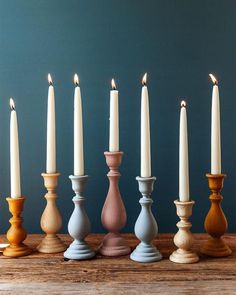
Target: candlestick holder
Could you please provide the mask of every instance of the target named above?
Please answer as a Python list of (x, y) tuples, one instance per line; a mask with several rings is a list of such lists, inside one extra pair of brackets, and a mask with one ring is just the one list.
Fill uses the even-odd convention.
[(11, 226), (7, 233), (7, 238), (10, 244), (3, 252), (3, 255), (9, 257), (20, 257), (28, 255), (32, 252), (32, 251), (33, 250), (23, 243), (27, 236), (27, 234), (26, 230), (22, 227), (23, 219), (21, 216), (21, 212), (23, 211), (24, 202), (25, 200), (24, 196), (19, 198), (6, 198), (7, 201), (9, 206), (9, 211), (11, 212), (12, 216), (12, 217), (9, 221), (11, 225)]
[(47, 203), (41, 218), (41, 226), (42, 230), (46, 233), (46, 235), (36, 249), (40, 252), (45, 253), (56, 253), (65, 251), (66, 246), (57, 235), (57, 234), (61, 227), (62, 223), (62, 219), (59, 211), (56, 205), (57, 194), (56, 193), (56, 189), (60, 173), (53, 173), (51, 174), (43, 173), (41, 174), (44, 179), (44, 184), (48, 191), (45, 196)]
[(130, 257), (134, 261), (146, 263), (147, 262), (154, 262), (162, 259), (162, 256), (158, 249), (152, 244), (153, 239), (155, 238), (158, 232), (158, 228), (157, 223), (152, 213), (151, 208), (153, 201), (151, 198), (151, 194), (153, 190), (154, 184), (156, 177), (146, 177), (148, 178), (140, 177), (136, 177), (139, 184), (139, 190), (143, 197), (139, 201), (141, 207), (141, 211), (137, 220), (135, 224), (135, 235), (141, 242), (131, 254)]
[(85, 210), (84, 206), (85, 198), (83, 195), (84, 188), (86, 184), (88, 177), (87, 175), (81, 176), (75, 176), (71, 175), (70, 178), (72, 182), (72, 187), (76, 195), (74, 196), (72, 200), (74, 203), (74, 210), (70, 218), (68, 225), (68, 231), (70, 235), (74, 238), (74, 240), (64, 254), (64, 258), (71, 259), (80, 260), (89, 259), (95, 256), (95, 252), (92, 251), (85, 241), (86, 236), (90, 233), (90, 222)]
[(199, 261), (199, 258), (197, 254), (191, 250), (194, 241), (194, 237), (190, 231), (190, 229), (192, 226), (191, 222), (187, 221), (192, 214), (192, 208), (195, 202), (193, 201), (186, 201), (182, 202), (178, 200), (175, 200), (174, 202), (176, 206), (177, 211), (177, 215), (180, 217), (180, 221), (176, 224), (179, 229), (179, 230), (174, 237), (174, 243), (178, 248), (177, 250), (172, 253), (169, 259), (173, 262), (178, 263), (194, 263)]
[(120, 174), (118, 170), (122, 160), (123, 152), (119, 151), (120, 152), (105, 152), (106, 162), (110, 169), (109, 173), (107, 175), (109, 179), (109, 189), (106, 200), (103, 207), (102, 211), (101, 220), (103, 225), (109, 232), (104, 238), (99, 250), (100, 253), (105, 256), (119, 256), (129, 254), (131, 250), (126, 241), (120, 234), (120, 230), (125, 226), (127, 218), (125, 209), (120, 193), (118, 184), (120, 176)]
[(222, 257), (229, 256), (232, 252), (228, 245), (223, 241), (222, 237), (226, 231), (228, 226), (227, 221), (220, 204), (223, 199), (222, 195), (220, 193), (223, 187), (224, 179), (226, 175), (222, 174), (212, 175), (214, 174), (206, 174), (208, 179), (209, 187), (212, 193), (209, 198), (211, 202), (211, 206), (209, 211), (206, 217), (204, 225), (207, 233), (211, 236), (203, 245), (201, 249), (201, 253), (209, 256), (216, 257)]

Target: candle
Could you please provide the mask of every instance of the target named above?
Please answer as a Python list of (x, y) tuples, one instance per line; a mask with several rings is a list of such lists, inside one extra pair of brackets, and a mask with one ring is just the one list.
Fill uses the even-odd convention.
[(221, 144), (220, 123), (220, 106), (219, 95), (218, 82), (216, 78), (211, 74), (208, 75), (211, 77), (213, 84), (214, 82), (212, 93), (212, 103), (211, 124), (211, 174), (221, 174)]
[(116, 89), (116, 85), (114, 79), (112, 79), (111, 83), (112, 89), (110, 92), (110, 123), (109, 142), (109, 151), (111, 152), (115, 152), (119, 151), (119, 109), (118, 90)]
[(10, 102), (11, 113), (10, 122), (10, 161), (11, 189), (11, 197), (14, 198), (20, 198), (21, 196), (21, 192), (20, 173), (20, 169), (19, 150), (18, 129), (17, 116), (17, 112), (16, 114), (14, 101), (11, 97)]
[(151, 177), (151, 157), (150, 138), (150, 128), (149, 107), (149, 102), (148, 89), (146, 85), (147, 77), (147, 73), (145, 73), (142, 80), (143, 88), (142, 86), (141, 101), (141, 177)]
[(181, 102), (180, 120), (180, 124), (179, 143), (179, 200), (184, 202), (189, 201), (189, 171), (188, 150), (188, 139), (187, 124), (187, 120), (186, 105), (185, 101)]
[(83, 125), (82, 112), (81, 93), (79, 85), (79, 78), (77, 74), (75, 74), (74, 77), (75, 90), (74, 95), (74, 175), (80, 176), (84, 175), (84, 163), (83, 144)]
[(54, 88), (52, 83), (52, 79), (50, 74), (48, 74), (49, 89), (48, 90), (48, 100), (47, 121), (47, 151), (46, 168), (46, 172), (49, 173), (56, 173), (56, 136), (55, 115), (55, 105)]

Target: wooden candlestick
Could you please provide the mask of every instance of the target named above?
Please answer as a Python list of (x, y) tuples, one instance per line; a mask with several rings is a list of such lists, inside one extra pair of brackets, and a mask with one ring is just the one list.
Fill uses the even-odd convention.
[(99, 250), (100, 253), (105, 256), (119, 256), (129, 254), (131, 250), (124, 238), (119, 233), (121, 229), (125, 226), (127, 218), (125, 209), (120, 193), (118, 184), (120, 176), (118, 169), (121, 163), (123, 152), (105, 152), (106, 162), (110, 169), (109, 173), (107, 175), (109, 179), (109, 189), (107, 197), (102, 210), (101, 220), (103, 225), (109, 232), (104, 238)]
[(91, 250), (87, 243), (85, 241), (86, 236), (90, 233), (90, 222), (84, 207), (85, 197), (83, 196), (83, 192), (89, 175), (77, 176), (71, 175), (70, 178), (72, 182), (72, 187), (76, 195), (72, 199), (75, 205), (74, 210), (70, 218), (68, 225), (68, 229), (69, 233), (74, 239), (74, 240), (64, 254), (64, 257), (68, 259), (80, 260), (89, 259), (95, 256), (95, 252)]
[(182, 202), (178, 200), (174, 201), (177, 210), (177, 214), (180, 218), (180, 221), (176, 224), (179, 229), (174, 238), (174, 242), (178, 249), (172, 253), (169, 259), (173, 262), (178, 263), (194, 263), (199, 261), (199, 258), (197, 254), (191, 250), (194, 240), (192, 233), (190, 231), (191, 226), (192, 226), (191, 222), (187, 221), (192, 214), (192, 208), (195, 202), (193, 201), (188, 201)]
[(143, 197), (138, 201), (141, 205), (141, 211), (137, 220), (135, 224), (135, 234), (141, 242), (131, 254), (130, 258), (135, 261), (145, 263), (158, 261), (162, 259), (162, 255), (156, 247), (151, 243), (156, 236), (158, 232), (158, 228), (157, 223), (152, 213), (151, 208), (153, 201), (151, 198), (151, 194), (153, 190), (154, 183), (156, 179), (155, 177), (136, 177), (139, 184), (139, 189)]
[(10, 244), (3, 252), (4, 257), (5, 256), (12, 257), (19, 257), (29, 255), (32, 251), (32, 249), (31, 249), (22, 242), (27, 238), (27, 234), (26, 230), (22, 227), (23, 219), (21, 216), (21, 212), (23, 211), (24, 202), (25, 200), (24, 196), (19, 198), (6, 198), (7, 201), (9, 205), (9, 210), (13, 216), (9, 221), (11, 224), (11, 226), (7, 233), (7, 238)]
[(201, 253), (209, 256), (216, 257), (222, 257), (229, 256), (232, 252), (228, 245), (223, 241), (222, 237), (226, 231), (228, 226), (227, 221), (220, 204), (223, 199), (222, 195), (220, 193), (223, 187), (224, 179), (226, 175), (222, 174), (215, 175), (211, 174), (206, 174), (208, 179), (209, 187), (212, 193), (209, 198), (211, 202), (211, 206), (205, 220), (205, 229), (207, 233), (211, 236), (203, 245), (201, 249)]
[(55, 190), (57, 186), (58, 180), (60, 173), (46, 174), (48, 173), (42, 173), (42, 177), (44, 178), (44, 184), (48, 191), (45, 196), (47, 203), (44, 211), (41, 218), (41, 226), (42, 230), (46, 233), (46, 235), (36, 249), (40, 252), (45, 253), (56, 253), (65, 251), (66, 246), (56, 234), (57, 234), (61, 227), (62, 223), (62, 219), (59, 211), (56, 205), (57, 194), (56, 194)]

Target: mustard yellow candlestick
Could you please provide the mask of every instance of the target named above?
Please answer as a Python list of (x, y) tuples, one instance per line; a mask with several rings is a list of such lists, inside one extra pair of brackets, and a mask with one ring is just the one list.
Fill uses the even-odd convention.
[(33, 251), (28, 246), (23, 243), (27, 236), (27, 234), (26, 230), (22, 227), (23, 219), (21, 216), (21, 212), (23, 211), (23, 207), (25, 199), (24, 197), (16, 198), (9, 198), (11, 197), (7, 198), (6, 199), (9, 205), (9, 211), (11, 212), (12, 216), (12, 217), (9, 221), (11, 224), (11, 226), (7, 233), (7, 238), (10, 244), (3, 252), (3, 255), (9, 257), (19, 257), (28, 255)]
[(47, 203), (46, 207), (42, 215), (41, 220), (41, 226), (42, 230), (46, 233), (46, 235), (37, 248), (38, 251), (44, 253), (55, 253), (64, 252), (67, 248), (66, 246), (57, 235), (62, 225), (62, 219), (59, 211), (56, 205), (57, 194), (55, 190), (58, 182), (58, 178), (61, 173), (54, 173), (48, 174), (46, 173), (42, 173), (42, 177), (44, 178), (44, 184), (48, 191), (45, 196)]

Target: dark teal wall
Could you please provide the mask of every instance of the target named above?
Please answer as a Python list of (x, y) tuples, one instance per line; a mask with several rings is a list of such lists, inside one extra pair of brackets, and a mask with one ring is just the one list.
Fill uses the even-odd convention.
[(60, 196), (58, 203), (64, 218), (63, 232), (66, 232), (67, 223), (73, 208), (71, 201), (73, 194), (68, 176), (73, 172), (73, 92), (72, 76), (76, 72), (80, 75), (83, 101), (84, 120), (85, 166), (86, 172), (91, 176), (87, 189), (87, 210), (92, 222), (93, 232), (102, 232), (100, 214), (108, 187), (107, 174), (103, 153), (108, 147), (109, 98), (110, 80), (114, 76), (120, 91), (120, 140), (121, 148), (125, 153), (121, 169), (122, 175), (120, 186), (128, 215), (128, 222), (125, 230), (131, 232), (140, 210), (138, 200), (140, 196), (135, 178), (139, 174), (140, 158), (140, 81), (144, 72), (148, 71), (151, 114), (152, 156), (153, 175), (158, 178), (155, 186), (153, 211), (158, 220), (160, 232), (176, 231), (175, 223), (177, 219), (173, 202), (178, 196), (178, 143), (179, 103), (181, 98), (186, 98), (188, 105), (190, 158), (191, 196), (196, 202), (192, 218), (193, 222), (193, 231), (203, 231), (203, 221), (209, 205), (208, 198), (209, 193), (205, 173), (210, 171), (210, 115), (212, 86), (208, 77), (209, 72), (215, 73), (220, 82), (222, 121), (222, 170), (228, 174), (223, 192), (225, 198), (223, 206), (229, 220), (229, 231), (236, 231), (236, 89), (235, 85), (236, 73), (236, 1), (203, 0), (199, 1), (181, 0), (113, 1), (103, 0), (71, 1), (41, 0), (0, 0), (0, 200), (0, 229), (3, 233), (8, 227), (9, 215), (5, 197), (9, 195), (9, 112), (8, 101), (11, 96), (15, 98), (18, 114), (21, 150), (22, 190), (27, 199), (24, 214), (26, 228), (31, 232), (40, 232), (39, 220), (45, 204), (43, 183), (40, 175), (45, 169), (47, 92), (47, 72), (51, 73), (55, 83), (57, 118), (58, 168), (62, 174), (58, 191)]

